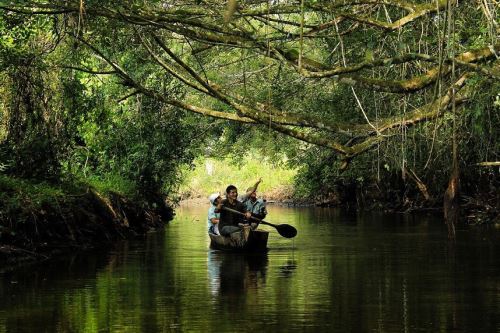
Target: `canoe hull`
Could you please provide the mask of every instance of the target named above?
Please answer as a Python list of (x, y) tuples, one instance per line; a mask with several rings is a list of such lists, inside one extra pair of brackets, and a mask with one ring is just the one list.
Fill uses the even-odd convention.
[(209, 234), (211, 241), (210, 247), (213, 249), (238, 252), (267, 252), (267, 244), (269, 232), (261, 230), (251, 230), (250, 226), (245, 226), (241, 231), (233, 233), (228, 237), (213, 234)]

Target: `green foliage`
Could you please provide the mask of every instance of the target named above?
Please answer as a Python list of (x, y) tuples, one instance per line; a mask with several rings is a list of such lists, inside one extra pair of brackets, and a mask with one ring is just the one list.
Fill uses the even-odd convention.
[(35, 210), (39, 210), (45, 205), (49, 205), (62, 198), (65, 194), (63, 189), (45, 182), (36, 183), (22, 179), (7, 176), (0, 173), (0, 214), (2, 212), (6, 213), (10, 211), (22, 210), (29, 208)]
[(24, 67), (16, 70), (10, 69), (9, 74), (12, 83), (10, 94), (11, 98), (8, 102), (9, 110), (9, 117), (8, 134), (5, 142), (0, 145), (0, 159), (6, 161), (10, 166), (8, 171), (13, 174), (28, 178), (49, 179), (56, 179), (59, 175), (59, 166), (58, 159), (64, 148), (64, 144), (60, 140), (59, 133), (53, 125), (56, 120), (57, 115), (52, 112), (52, 108), (60, 106), (57, 98), (50, 98), (54, 88), (43, 83), (52, 75), (41, 70), (36, 67)]
[(326, 193), (332, 191), (336, 182), (338, 181), (339, 174), (338, 169), (337, 157), (329, 151), (318, 148), (312, 148), (295, 160), (290, 161), (298, 166), (299, 166), (298, 173), (294, 180), (295, 184), (295, 192), (298, 197), (314, 197), (322, 193)]
[(249, 187), (254, 185), (261, 176), (263, 180), (258, 189), (259, 195), (268, 196), (273, 190), (290, 186), (296, 173), (295, 169), (277, 166), (255, 151), (247, 151), (245, 155), (241, 155), (238, 160), (207, 158), (198, 158), (194, 164), (194, 168), (185, 170), (184, 180), (179, 190), (181, 197), (208, 197), (209, 194), (216, 192), (224, 193), (227, 186), (231, 184), (236, 185), (241, 194)]
[[(77, 132), (85, 145), (79, 149), (75, 149), (73, 157), (67, 165), (71, 173), (77, 173), (95, 175), (115, 175), (134, 183), (135, 196), (147, 198), (170, 192), (178, 183), (177, 174), (178, 166), (185, 163), (189, 163), (194, 156), (194, 149), (189, 149), (190, 145), (196, 146), (191, 134), (194, 132), (191, 124), (183, 120), (183, 114), (147, 98), (139, 98), (116, 107), (112, 105), (104, 105), (111, 109), (107, 112), (91, 112), (80, 125)], [(131, 187), (125, 185), (127, 193)]]
[(83, 182), (91, 187), (96, 189), (100, 193), (112, 193), (110, 192), (118, 193), (127, 197), (134, 198), (137, 194), (136, 184), (134, 182), (116, 174), (112, 174), (108, 173), (110, 174), (91, 175), (82, 178), (80, 181)]
[[(102, 69), (101, 61), (89, 55), (86, 50), (73, 41), (60, 44), (58, 49), (40, 50), (45, 40), (57, 41), (57, 29), (51, 30), (50, 21), (46, 16), (36, 16), (33, 20), (26, 16), (1, 12), (0, 29), (5, 32), (1, 51), (9, 53), (8, 61), (3, 68), (6, 74), (2, 78), (8, 93), (2, 96), (2, 123), (6, 123), (6, 137), (0, 144), (0, 158), (3, 172), (30, 179), (58, 181), (64, 179), (73, 179), (89, 183), (101, 190), (119, 192), (142, 199), (151, 200), (175, 189), (178, 183), (178, 166), (192, 161), (200, 139), (195, 130), (198, 120), (152, 99), (140, 96), (133, 96), (118, 102), (120, 98), (131, 92), (112, 76), (102, 77), (71, 69), (46, 70), (52, 67), (64, 64), (96, 71)], [(101, 19), (89, 20), (85, 22), (90, 26), (95, 23), (95, 29), (114, 29), (114, 37), (106, 36), (100, 40), (100, 45), (112, 56), (119, 54), (126, 70), (134, 72), (134, 76), (143, 78), (146, 85), (159, 87), (166, 94), (182, 95), (180, 85), (169, 78), (159, 74), (153, 66), (144, 66), (144, 54), (132, 52), (126, 48), (130, 45), (130, 31), (123, 30), (123, 25), (103, 26)], [(29, 52), (34, 53), (39, 52), (35, 58), (25, 58)], [(73, 24), (70, 18), (66, 23)], [(18, 47), (10, 42), (19, 43)]]
[(33, 47), (35, 41), (40, 38), (47, 37), (48, 28), (52, 25), (52, 20), (50, 17), (38, 16), (28, 16), (10, 12), (0, 11), (0, 70), (4, 69), (12, 63), (17, 63), (20, 57), (26, 57), (42, 51), (41, 45)]
[[(270, 25), (249, 15), (244, 21), (236, 14), (223, 23), (226, 2), (203, 3), (178, 1), (174, 7), (162, 1), (93, 1), (85, 1), (82, 11), (110, 6), (110, 12), (102, 16), (91, 10), (84, 15), (77, 11), (60, 15), (26, 15), (0, 10), (0, 162), (1, 172), (38, 180), (83, 179), (109, 191), (114, 183), (117, 190), (145, 198), (175, 192), (182, 175), (179, 168), (188, 168), (195, 157), (206, 156), (218, 160), (227, 157), (241, 169), (223, 169), (226, 174), (236, 175), (235, 181), (244, 186), (260, 170), (279, 175), (287, 162), (299, 171), (296, 181), (297, 193), (304, 196), (331, 190), (339, 182), (362, 183), (392, 179), (403, 167), (412, 168), (436, 193), (443, 190), (450, 168), (450, 143), (455, 119), (458, 124), (462, 167), (486, 160), (498, 160), (498, 83), (478, 76), (467, 82), (473, 92), (471, 100), (455, 117), (450, 113), (430, 123), (387, 131), (383, 143), (351, 162), (347, 171), (341, 174), (336, 154), (324, 148), (313, 147), (276, 132), (263, 120), (260, 125), (248, 125), (204, 118), (181, 111), (164, 102), (170, 99), (229, 113), (236, 112), (225, 101), (187, 87), (156, 63), (141, 41), (148, 43), (155, 54), (194, 83), (193, 79), (150, 38), (153, 32), (204, 80), (213, 82), (234, 101), (250, 106), (261, 104), (273, 106), (265, 115), (271, 122), (282, 116), (317, 120), (324, 123), (345, 125), (354, 132), (311, 128), (301, 124), (290, 128), (351, 147), (369, 136), (355, 130), (384, 118), (405, 114), (433, 100), (453, 83), (449, 76), (415, 94), (404, 95), (380, 92), (372, 86), (343, 84), (335, 78), (307, 79), (281, 58), (270, 59), (263, 54), (275, 47), (295, 60), (302, 54), (311, 60), (338, 67), (411, 53), (435, 55), (465, 52), (473, 47), (484, 47), (493, 37), (482, 12), (466, 1), (454, 12), (455, 34), (446, 34), (446, 12), (442, 11), (419, 18), (405, 28), (389, 31), (348, 19), (337, 20), (337, 9), (359, 15), (359, 4), (326, 7), (326, 2), (312, 1), (304, 16), (306, 31), (315, 26), (321, 28), (298, 40), (299, 25), (283, 23), (300, 20), (300, 12), (285, 13)], [(418, 61), (363, 69), (352, 74), (365, 77), (400, 80), (419, 76), (434, 66), (435, 62)], [(366, 3), (368, 17), (394, 22), (408, 13), (399, 6), (372, 6)], [(223, 184), (196, 171), (195, 175), (204, 194)], [(103, 57), (119, 65), (127, 75), (96, 75), (87, 71), (108, 71), (113, 68)], [(259, 167), (245, 157), (249, 151), (259, 152), (252, 159), (270, 162)], [(264, 8), (258, 4), (240, 2), (238, 11)], [(228, 38), (226, 43), (202, 40), (207, 36)], [(237, 37), (252, 36), (235, 48)], [(456, 74), (460, 75), (467, 69), (457, 65)], [(87, 41), (100, 52), (89, 49)], [(217, 24), (222, 22), (224, 27), (219, 32)], [(127, 76), (142, 86), (132, 84)], [(477, 62), (481, 66), (490, 66), (485, 62)], [(120, 14), (112, 18), (115, 9)], [(291, 180), (284, 176), (283, 183)]]

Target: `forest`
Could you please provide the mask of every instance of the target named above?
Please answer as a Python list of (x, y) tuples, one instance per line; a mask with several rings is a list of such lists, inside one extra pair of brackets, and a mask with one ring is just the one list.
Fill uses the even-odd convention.
[(7, 259), (20, 247), (31, 254), (84, 244), (145, 232), (169, 220), (184, 170), (199, 156), (223, 159), (237, 159), (249, 150), (257, 151), (268, 161), (298, 170), (293, 186), (295, 198), (325, 205), (350, 205), (362, 209), (388, 209), (407, 212), (419, 209), (441, 209), (451, 238), (458, 223), (499, 223), (500, 111), (500, 45), (499, 8), (497, 0), (267, 0), (229, 1), (181, 0), (90, 0), (0, 1), (0, 244)]

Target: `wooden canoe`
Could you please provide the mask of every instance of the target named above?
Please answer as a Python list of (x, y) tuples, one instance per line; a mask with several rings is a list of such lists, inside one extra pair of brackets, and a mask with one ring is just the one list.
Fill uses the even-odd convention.
[(244, 226), (241, 231), (233, 233), (226, 237), (209, 233), (211, 241), (210, 247), (214, 249), (239, 252), (263, 252), (267, 251), (268, 231), (260, 230), (252, 230), (250, 226)]

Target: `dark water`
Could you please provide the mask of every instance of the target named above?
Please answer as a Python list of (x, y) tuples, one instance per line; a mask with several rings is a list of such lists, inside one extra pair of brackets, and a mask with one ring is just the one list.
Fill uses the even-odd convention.
[(339, 210), (306, 208), (294, 209), (270, 207), (270, 222), (294, 224), (300, 232), (294, 241), (282, 238), (275, 232), (270, 235), (269, 243), (270, 251), (265, 255), (238, 255), (209, 251), (206, 231), (206, 206), (178, 209), (178, 216), (164, 231), (149, 235), (144, 239), (121, 243), (114, 250), (80, 254), (0, 275), (0, 332), (297, 332), (500, 332), (500, 229), (459, 230), (455, 245), (448, 243), (444, 224), (437, 217), (363, 214), (349, 214)]

